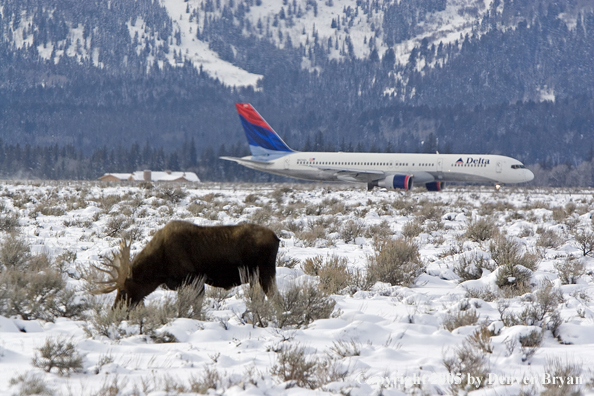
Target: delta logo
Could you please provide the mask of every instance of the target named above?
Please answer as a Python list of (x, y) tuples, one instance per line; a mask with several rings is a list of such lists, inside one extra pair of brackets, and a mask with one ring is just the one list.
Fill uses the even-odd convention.
[(487, 165), (490, 163), (489, 159), (468, 157), (465, 162), (462, 158), (460, 158), (454, 163), (457, 165), (469, 164), (472, 165)]

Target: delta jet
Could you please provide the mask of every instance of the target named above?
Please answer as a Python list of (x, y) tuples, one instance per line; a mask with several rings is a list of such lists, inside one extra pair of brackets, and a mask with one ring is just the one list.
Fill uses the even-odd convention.
[(359, 183), (365, 183), (370, 190), (377, 186), (389, 189), (399, 189), (410, 190), (414, 184), (422, 184), (430, 191), (441, 191), (447, 182), (493, 183), (498, 189), (501, 184), (529, 182), (535, 177), (520, 161), (506, 156), (492, 155), (385, 153), (310, 152), (299, 152), (290, 148), (249, 103), (236, 103), (236, 107), (250, 147), (251, 155), (240, 158), (232, 157), (219, 157), (257, 170), (288, 177), (307, 180)]

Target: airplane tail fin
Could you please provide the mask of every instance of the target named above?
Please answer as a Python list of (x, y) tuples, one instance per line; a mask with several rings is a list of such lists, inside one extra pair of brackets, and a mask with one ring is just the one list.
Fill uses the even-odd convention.
[(245, 131), (252, 156), (257, 157), (268, 157), (271, 159), (275, 157), (280, 157), (290, 153), (294, 152), (279, 136), (268, 124), (254, 108), (248, 103), (236, 103), (236, 108)]

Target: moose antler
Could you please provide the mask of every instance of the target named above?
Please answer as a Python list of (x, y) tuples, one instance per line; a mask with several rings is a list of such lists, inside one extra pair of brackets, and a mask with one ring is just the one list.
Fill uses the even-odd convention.
[(105, 286), (92, 290), (92, 294), (104, 294), (109, 293), (117, 289), (123, 289), (125, 281), (131, 273), (130, 250), (132, 239), (128, 243), (123, 238), (120, 244), (120, 249), (118, 253), (114, 253), (112, 257), (107, 259), (102, 263), (103, 267), (92, 264), (92, 266), (96, 269), (108, 275), (108, 280), (94, 282)]

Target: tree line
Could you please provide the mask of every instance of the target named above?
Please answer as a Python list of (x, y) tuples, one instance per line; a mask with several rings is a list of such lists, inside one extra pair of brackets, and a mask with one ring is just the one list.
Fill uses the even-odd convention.
[[(249, 154), (244, 144), (220, 145), (216, 150), (209, 146), (200, 153), (196, 150), (195, 140), (191, 139), (178, 148), (167, 152), (160, 148), (152, 148), (147, 141), (143, 146), (134, 143), (130, 148), (118, 147), (114, 148), (100, 147), (87, 156), (80, 150), (71, 145), (36, 146), (15, 144), (7, 144), (0, 140), (0, 178), (17, 180), (96, 180), (106, 173), (130, 173), (147, 169), (158, 171), (166, 170), (195, 172), (202, 181), (237, 182), (283, 182), (295, 180), (249, 169), (232, 162), (219, 159), (220, 156), (230, 156), (241, 157)], [(529, 184), (540, 186), (573, 187), (594, 187), (594, 148), (591, 148), (586, 159), (578, 163), (562, 163), (554, 165), (548, 161), (527, 166), (535, 173), (535, 180)], [(331, 144), (326, 145), (319, 134), (318, 138), (308, 142), (303, 149), (333, 149)], [(343, 151), (365, 152), (363, 145), (353, 146), (345, 145)], [(371, 145), (368, 152), (396, 152), (393, 146), (381, 150)], [(438, 146), (434, 139), (424, 152), (431, 152), (430, 149)]]

